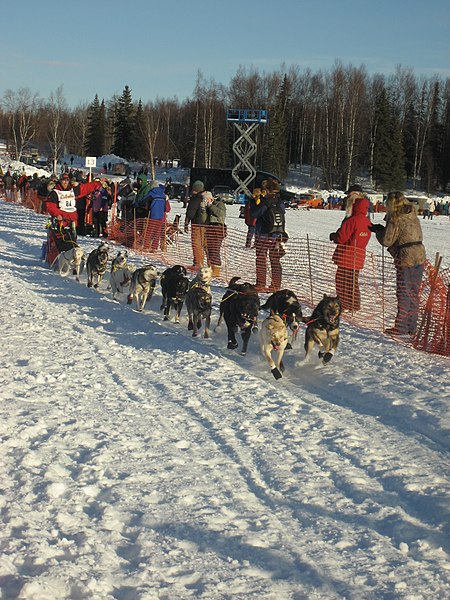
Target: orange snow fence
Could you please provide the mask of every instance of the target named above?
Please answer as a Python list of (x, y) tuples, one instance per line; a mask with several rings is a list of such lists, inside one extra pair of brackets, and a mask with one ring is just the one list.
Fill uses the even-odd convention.
[[(364, 265), (361, 270), (347, 269), (337, 269), (332, 256), (341, 249), (331, 242), (306, 238), (290, 238), (286, 243), (281, 261), (282, 271), (281, 289), (290, 289), (296, 294), (303, 307), (304, 314), (307, 318), (325, 294), (334, 296), (339, 292), (344, 305), (343, 319), (354, 325), (377, 331), (393, 327), (397, 313), (397, 296), (407, 291), (397, 288), (396, 271), (393, 260), (383, 247), (381, 255), (366, 251)], [(229, 228), (224, 232), (222, 226), (204, 226), (190, 227), (187, 233), (179, 226), (178, 217), (173, 221), (162, 222), (148, 219), (124, 220), (113, 219), (109, 226), (109, 239), (130, 248), (150, 261), (157, 260), (168, 266), (176, 264), (184, 265), (188, 270), (195, 271), (203, 264), (211, 264), (214, 268), (214, 278), (227, 284), (233, 276), (252, 283), (256, 283), (256, 253), (254, 247), (246, 247), (246, 232)], [(434, 266), (427, 260), (419, 291), (419, 315), (416, 333), (412, 341), (412, 346), (419, 350), (450, 357), (450, 269), (440, 270), (441, 259), (437, 257)], [(350, 260), (348, 267), (357, 266), (361, 251), (354, 248), (354, 266)], [(267, 286), (271, 283), (270, 262), (268, 258), (267, 263)], [(36, 201), (28, 199), (23, 204), (35, 210)]]

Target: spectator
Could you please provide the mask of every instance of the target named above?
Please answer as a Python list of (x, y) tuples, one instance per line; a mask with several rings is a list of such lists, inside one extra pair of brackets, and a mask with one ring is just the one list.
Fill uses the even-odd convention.
[(411, 335), (415, 333), (417, 325), (419, 310), (419, 295), (426, 257), (421, 227), (414, 205), (408, 201), (401, 192), (392, 192), (387, 195), (385, 225), (372, 225), (372, 229), (380, 243), (388, 248), (388, 252), (393, 256), (396, 269), (397, 297), (397, 314), (393, 328), (385, 329), (387, 333), (400, 335), (407, 334)]
[(6, 199), (8, 200), (12, 200), (13, 189), (14, 185), (14, 180), (13, 175), (12, 177), (9, 167), (7, 171), (3, 177), (3, 181)]
[(19, 190), (22, 202), (23, 201), (24, 201), (26, 196), (26, 192), (27, 192), (29, 185), (29, 180), (24, 170), (19, 177), (17, 182), (17, 186)]
[(346, 215), (339, 229), (335, 232), (330, 234), (330, 240), (339, 245), (333, 255), (333, 262), (337, 265), (337, 269), (335, 278), (336, 292), (341, 301), (342, 309), (353, 312), (360, 311), (361, 305), (359, 283), (359, 273), (364, 265), (367, 245), (370, 239), (371, 233), (369, 228), (371, 223), (368, 217), (369, 201), (364, 195), (360, 186), (356, 185), (349, 188), (346, 199)]
[[(281, 258), (285, 255), (284, 243), (288, 238), (285, 229), (285, 207), (280, 195), (280, 187), (278, 182), (273, 179), (263, 180), (262, 190), (264, 194), (259, 203), (253, 197), (250, 212), (250, 216), (255, 219), (256, 275), (256, 287), (258, 291), (276, 292), (281, 288), (282, 275)], [(271, 285), (266, 288), (267, 262), (268, 257), (271, 265)]]
[(148, 199), (150, 192), (150, 185), (148, 184), (147, 177), (144, 173), (140, 173), (137, 178), (137, 193), (135, 198), (133, 202), (132, 208), (134, 213), (134, 218), (146, 218), (148, 215), (149, 204), (148, 203)]
[(426, 204), (427, 212), (427, 216), (430, 221), (430, 219), (432, 220), (436, 209), (436, 205), (434, 201), (435, 200), (429, 199)]
[(155, 180), (151, 180), (149, 186), (150, 191), (148, 198), (148, 216), (150, 220), (149, 226), (150, 248), (150, 252), (155, 252), (159, 247), (164, 227), (166, 212), (170, 212), (170, 204), (162, 186)]
[(93, 192), (91, 196), (92, 221), (94, 229), (94, 237), (107, 237), (107, 222), (109, 206), (111, 195), (108, 190), (107, 184), (105, 181), (101, 187)]
[(204, 259), (206, 248), (205, 224), (208, 217), (206, 207), (206, 201), (204, 197), (204, 185), (202, 181), (198, 180), (193, 183), (191, 196), (187, 206), (184, 227), (186, 234), (191, 223), (191, 242), (193, 254), (193, 270), (197, 270), (203, 266)]
[(256, 219), (252, 217), (250, 213), (253, 201), (255, 206), (259, 206), (262, 196), (262, 190), (259, 188), (254, 188), (252, 195), (252, 198), (248, 198), (245, 205), (244, 210), (244, 219), (248, 229), (246, 238), (245, 247), (247, 248), (251, 248), (255, 232)]
[[(86, 236), (86, 214), (88, 207), (91, 208), (90, 201), (90, 196), (81, 196), (76, 198), (77, 219), (77, 223), (76, 227), (77, 235)], [(73, 176), (71, 180), (71, 184), (73, 188), (79, 184), (78, 180)]]
[(226, 226), (225, 222), (226, 216), (226, 207), (224, 202), (219, 198), (214, 199), (211, 192), (204, 192), (204, 197), (206, 204), (207, 217), (205, 231), (208, 263), (212, 268), (213, 277), (219, 278), (221, 274), (221, 249), (222, 243), (226, 235)]

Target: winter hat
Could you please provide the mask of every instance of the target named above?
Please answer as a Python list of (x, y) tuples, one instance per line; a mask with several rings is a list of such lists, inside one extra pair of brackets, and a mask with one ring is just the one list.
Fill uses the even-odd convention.
[(204, 190), (204, 185), (202, 181), (201, 180), (197, 180), (193, 183), (192, 187), (192, 191), (195, 192), (203, 192)]
[(350, 186), (346, 193), (346, 195), (348, 195), (353, 192), (357, 192), (362, 193), (363, 191), (362, 187), (358, 184), (354, 184)]
[(149, 184), (150, 190), (158, 188), (160, 186), (159, 182), (155, 180), (151, 180)]
[(266, 191), (268, 193), (278, 193), (280, 190), (280, 186), (279, 182), (274, 179), (267, 179), (262, 182), (262, 189)]

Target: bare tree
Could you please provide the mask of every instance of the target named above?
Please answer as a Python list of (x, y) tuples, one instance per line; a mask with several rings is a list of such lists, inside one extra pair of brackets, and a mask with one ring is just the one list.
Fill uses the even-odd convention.
[(48, 139), (52, 153), (53, 163), (53, 171), (56, 175), (57, 167), (57, 162), (64, 148), (69, 121), (68, 120), (68, 111), (67, 104), (63, 92), (63, 84), (57, 88), (55, 92), (52, 92), (46, 106), (48, 114), (49, 120)]
[(435, 84), (436, 78), (429, 80), (423, 80), (418, 101), (416, 127), (415, 152), (413, 170), (413, 189), (416, 189), (416, 185), (421, 173), (424, 150), (426, 145), (434, 107), (436, 100), (435, 96), (437, 88)]
[(15, 156), (20, 161), (24, 150), (35, 135), (37, 126), (37, 115), (40, 104), (38, 94), (34, 94), (27, 88), (21, 88), (16, 92), (9, 89), (5, 91), (1, 104), (8, 115), (10, 134), (14, 142)]
[(85, 103), (86, 104), (80, 104), (73, 112), (70, 125), (70, 129), (71, 147), (70, 151), (80, 155), (83, 155), (86, 145), (88, 126), (88, 119), (89, 105)]
[(139, 123), (140, 132), (145, 142), (151, 168), (152, 179), (155, 179), (155, 163), (154, 159), (155, 155), (155, 147), (160, 127), (160, 114), (151, 103), (149, 103), (143, 107), (143, 112), (142, 117)]

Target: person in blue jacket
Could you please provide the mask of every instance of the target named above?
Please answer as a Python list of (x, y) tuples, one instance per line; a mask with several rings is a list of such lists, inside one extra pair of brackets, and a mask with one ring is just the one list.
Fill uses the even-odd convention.
[(150, 220), (148, 228), (150, 243), (150, 251), (153, 252), (157, 250), (160, 244), (162, 235), (164, 230), (164, 226), (166, 217), (166, 213), (170, 211), (170, 205), (167, 197), (164, 191), (164, 187), (155, 180), (151, 180), (149, 184), (150, 191), (147, 197), (148, 213), (148, 217)]

